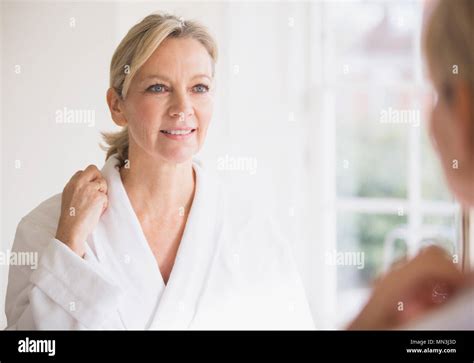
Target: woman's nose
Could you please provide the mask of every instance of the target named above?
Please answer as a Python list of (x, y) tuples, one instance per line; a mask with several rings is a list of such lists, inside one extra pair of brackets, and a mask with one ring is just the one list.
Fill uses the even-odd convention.
[(174, 118), (179, 118), (180, 121), (184, 121), (193, 115), (194, 113), (191, 101), (188, 95), (184, 93), (179, 93), (174, 96), (173, 103), (170, 109), (170, 116)]

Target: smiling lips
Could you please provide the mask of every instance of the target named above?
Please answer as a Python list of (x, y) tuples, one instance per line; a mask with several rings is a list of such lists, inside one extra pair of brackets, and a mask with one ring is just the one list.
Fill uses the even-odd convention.
[(197, 129), (187, 127), (185, 128), (177, 128), (165, 130), (161, 130), (159, 131), (167, 137), (175, 140), (179, 140), (184, 139), (188, 137), (193, 134), (196, 130)]

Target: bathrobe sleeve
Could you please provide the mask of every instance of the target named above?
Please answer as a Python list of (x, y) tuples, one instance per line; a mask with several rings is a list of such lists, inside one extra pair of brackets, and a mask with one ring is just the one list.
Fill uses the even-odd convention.
[(89, 247), (83, 260), (59, 240), (55, 239), (51, 231), (36, 222), (31, 217), (27, 216), (22, 219), (17, 228), (12, 252), (26, 252), (36, 254), (37, 258), (37, 266), (22, 266), (11, 264), (9, 272), (9, 279), (6, 300), (7, 329), (27, 330), (32, 329), (121, 329), (122, 325), (117, 310), (117, 306), (120, 290), (104, 277), (99, 271), (97, 262)]

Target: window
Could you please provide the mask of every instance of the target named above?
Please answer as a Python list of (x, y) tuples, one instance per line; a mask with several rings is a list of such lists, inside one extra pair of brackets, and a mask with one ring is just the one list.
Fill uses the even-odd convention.
[(312, 39), (321, 39), (318, 56), (322, 58), (320, 62), (315, 62), (320, 76), (312, 87), (325, 95), (324, 107), (325, 138), (330, 140), (326, 152), (333, 153), (332, 162), (326, 163), (326, 174), (333, 175), (334, 189), (327, 188), (334, 203), (332, 211), (334, 220), (332, 244), (326, 242), (326, 263), (336, 266), (333, 271), (336, 288), (325, 290), (334, 293), (335, 306), (331, 315), (332, 323), (337, 327), (342, 326), (358, 311), (368, 296), (371, 284), (378, 275), (396, 262), (414, 254), (424, 245), (435, 243), (445, 248), (454, 256), (459, 256), (460, 211), (447, 188), (436, 156), (430, 144), (426, 128), (433, 97), (429, 83), (423, 73), (420, 46), (420, 34), (423, 5), (422, 1), (387, 1), (333, 2), (326, 1), (319, 3), (311, 3), (312, 29)]

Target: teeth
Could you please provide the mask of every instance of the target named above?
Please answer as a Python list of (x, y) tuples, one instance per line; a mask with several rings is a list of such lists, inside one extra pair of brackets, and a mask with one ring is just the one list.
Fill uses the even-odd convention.
[(192, 130), (163, 130), (164, 133), (174, 135), (186, 135), (192, 132)]

